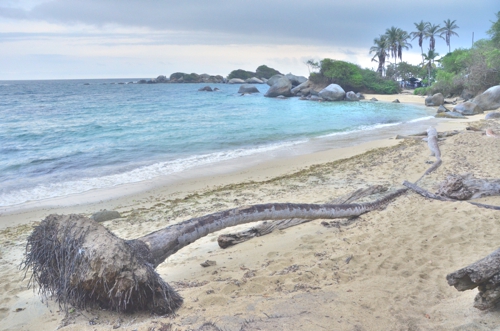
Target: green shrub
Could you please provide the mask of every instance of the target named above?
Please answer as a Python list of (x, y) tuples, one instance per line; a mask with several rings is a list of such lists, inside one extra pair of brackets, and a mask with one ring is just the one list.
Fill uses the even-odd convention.
[(359, 69), (362, 77), (363, 86), (362, 91), (365, 92), (370, 92), (380, 94), (395, 94), (399, 93), (400, 88), (398, 83), (390, 79), (386, 79), (379, 76), (376, 72), (369, 69)]
[(236, 69), (238, 70), (233, 70), (228, 76), (227, 78), (230, 79), (237, 78), (245, 80), (256, 76), (256, 73), (249, 71), (248, 71), (241, 69)]
[(260, 65), (256, 70), (256, 77), (260, 78), (264, 78), (268, 79), (273, 76), (277, 74), (281, 74), (280, 72), (276, 70), (265, 65)]
[(429, 87), (419, 87), (414, 90), (414, 95), (427, 95), (428, 93)]
[(325, 77), (332, 83), (337, 84), (341, 86), (345, 89), (351, 90), (358, 89), (363, 87), (363, 78), (360, 72), (361, 69), (357, 66), (351, 63), (342, 61), (334, 60), (327, 58), (321, 61), (320, 73)]

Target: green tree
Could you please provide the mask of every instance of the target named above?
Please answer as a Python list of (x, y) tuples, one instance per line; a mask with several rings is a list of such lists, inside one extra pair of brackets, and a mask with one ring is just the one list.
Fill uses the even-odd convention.
[(424, 62), (423, 67), (427, 70), (428, 76), (428, 83), (430, 86), (431, 82), (431, 77), (432, 69), (436, 67), (434, 63), (439, 55), (438, 53), (433, 50), (430, 49), (427, 54), (423, 53), (424, 58)]
[(329, 59), (327, 58), (321, 61), (321, 65), (320, 74), (327, 78), (331, 83), (337, 84), (341, 86), (345, 89), (358, 89), (363, 86), (363, 79), (360, 73), (360, 68), (354, 64), (347, 62)]
[[(459, 28), (460, 27), (455, 24), (456, 20), (451, 21), (450, 19), (444, 21), (444, 27), (440, 28), (439, 30), (441, 38), (442, 38), (445, 39), (446, 43), (449, 48), (449, 54), (451, 51), (451, 36), (459, 36), (454, 30)], [(444, 38), (443, 37), (444, 34)]]
[(500, 11), (496, 13), (497, 19), (497, 21), (496, 22), (492, 22), (493, 24), (492, 26), (487, 32), (491, 37), (492, 42), (496, 44), (498, 46), (500, 46)]
[(382, 76), (384, 75), (385, 63), (387, 54), (388, 55), (387, 51), (388, 47), (388, 43), (387, 36), (385, 35), (380, 35), (379, 38), (375, 38), (373, 42), (374, 42), (374, 44), (370, 49), (370, 54), (374, 54), (373, 58), (372, 56), (372, 61), (377, 62), (378, 62), (378, 66), (377, 71), (381, 77)]
[(268, 79), (273, 76), (277, 74), (281, 74), (279, 71), (273, 68), (271, 68), (265, 65), (260, 65), (256, 70), (256, 77), (260, 78), (264, 78)]
[[(415, 27), (416, 30), (410, 33), (410, 36), (413, 40), (418, 38), (418, 42), (419, 46), (421, 49), (421, 54), (423, 54), (423, 41), (425, 37), (425, 33), (428, 25), (430, 24), (429, 22), (425, 22), (422, 20), (418, 23), (414, 23)], [(424, 59), (422, 55), (422, 64), (424, 61)]]
[(228, 75), (227, 79), (239, 78), (240, 79), (245, 80), (253, 77), (256, 76), (256, 73), (249, 71), (248, 71), (241, 69), (236, 69), (238, 70), (234, 70)]
[(396, 65), (398, 57), (401, 61), (402, 59), (403, 49), (408, 49), (412, 46), (408, 41), (410, 35), (405, 31), (399, 28), (392, 26), (391, 28), (387, 29), (385, 34), (387, 39), (388, 47), (389, 54), (394, 58), (394, 62)]

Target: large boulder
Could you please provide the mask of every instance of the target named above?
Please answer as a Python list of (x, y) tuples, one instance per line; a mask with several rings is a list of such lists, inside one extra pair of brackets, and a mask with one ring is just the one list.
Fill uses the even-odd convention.
[(479, 114), (483, 113), (483, 110), (477, 104), (467, 101), (468, 102), (461, 103), (456, 105), (453, 109), (454, 112), (456, 112), (460, 113), (464, 115), (472, 115)]
[(243, 93), (241, 94), (248, 93), (260, 93), (260, 91), (254, 86), (250, 84), (244, 84), (242, 85), (241, 85), (238, 91), (238, 93)]
[(285, 77), (281, 76), (283, 77), (278, 78), (275, 82), (269, 89), (265, 95), (267, 97), (278, 97), (279, 95), (286, 96), (292, 96), (291, 90), (292, 86), (291, 82)]
[(244, 84), (245, 82), (244, 80), (237, 78), (233, 78), (229, 80), (228, 83), (231, 84)]
[(170, 80), (166, 77), (167, 76), (162, 75), (158, 76), (155, 80), (155, 83), (168, 83), (169, 81)]
[(452, 111), (454, 112), (445, 112), (439, 113), (434, 116), (437, 118), (444, 118), (461, 119), (466, 119), (466, 117), (460, 113), (456, 112)]
[(292, 94), (297, 95), (305, 96), (312, 95), (318, 95), (320, 91), (324, 89), (327, 85), (325, 84), (316, 84), (309, 80), (306, 80), (306, 81), (295, 87), (291, 90)]
[(343, 89), (342, 87), (337, 84), (331, 84), (329, 85), (319, 92), (319, 96), (323, 99), (329, 101), (339, 101), (344, 100), (346, 93)]
[(121, 218), (121, 216), (119, 212), (117, 211), (109, 211), (105, 209), (105, 210), (100, 211), (93, 214), (91, 217), (94, 221), (99, 222), (103, 222), (114, 219), (119, 218)]
[(284, 77), (284, 76), (280, 74), (277, 74), (273, 76), (268, 79), (266, 83), (270, 86), (274, 85), (275, 82), (279, 79), (283, 77)]
[(485, 119), (496, 119), (500, 118), (500, 112), (490, 112), (492, 113), (488, 113), (485, 117)]
[(483, 110), (494, 110), (500, 108), (500, 85), (499, 85), (488, 88), (484, 93), (483, 93), (473, 99), (472, 102), (476, 104)]
[(290, 73), (284, 76), (289, 79), (292, 84), (293, 87), (298, 86), (303, 83), (307, 81), (307, 78), (302, 76), (297, 76)]
[(256, 77), (251, 77), (253, 78), (246, 79), (245, 83), (246, 82), (248, 84), (263, 84), (264, 82), (260, 79)]
[(346, 101), (359, 101), (359, 99), (357, 95), (357, 94), (352, 91), (350, 91), (346, 93), (345, 98)]
[(436, 107), (440, 106), (444, 104), (444, 96), (440, 93), (438, 93), (431, 96), (428, 96), (425, 100), (425, 105), (428, 106), (436, 106)]
[(197, 90), (199, 91), (203, 91), (212, 92), (213, 90), (210, 86), (206, 86)]

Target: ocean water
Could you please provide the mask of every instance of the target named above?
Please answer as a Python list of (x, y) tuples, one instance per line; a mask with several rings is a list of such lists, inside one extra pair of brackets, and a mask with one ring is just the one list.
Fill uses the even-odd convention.
[(268, 85), (256, 85), (262, 94), (240, 96), (237, 92), (239, 85), (210, 84), (219, 88), (219, 92), (197, 92), (204, 84), (124, 84), (138, 79), (117, 80), (4, 81), (0, 81), (0, 207), (19, 205), (26, 202), (42, 200), (154, 179), (182, 172), (196, 167), (215, 165), (219, 162), (290, 149), (324, 139), (335, 145), (335, 137), (350, 134), (356, 137), (356, 133), (412, 123), (429, 118), (430, 114), (425, 108), (406, 104), (355, 102), (317, 103), (292, 98), (283, 100), (264, 98)]

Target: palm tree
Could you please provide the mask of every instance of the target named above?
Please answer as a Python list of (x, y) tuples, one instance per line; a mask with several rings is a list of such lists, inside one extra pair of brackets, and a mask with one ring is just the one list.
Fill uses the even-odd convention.
[(398, 53), (398, 57), (402, 62), (402, 57), (403, 49), (407, 50), (413, 46), (407, 41), (410, 37), (410, 35), (405, 31), (401, 29), (398, 29), (398, 36), (397, 43)]
[(446, 43), (449, 47), (449, 52), (451, 52), (451, 46), (450, 39), (451, 41), (451, 36), (456, 35), (454, 36), (459, 36), (454, 30), (454, 29), (458, 29), (460, 27), (455, 24), (456, 20), (451, 21), (450, 19), (444, 21), (445, 26), (440, 29), (439, 28), (440, 35), (441, 37), (445, 36)]
[(387, 44), (388, 51), (388, 55), (392, 57), (396, 60), (397, 60), (398, 50), (398, 39), (399, 31), (400, 29), (393, 26), (391, 28), (387, 29), (385, 33), (387, 40), (388, 46)]
[(374, 55), (372, 59), (372, 61), (378, 62), (378, 67), (377, 72), (381, 75), (379, 76), (383, 76), (384, 71), (385, 67), (386, 56), (388, 55), (387, 51), (388, 47), (388, 43), (387, 36), (385, 35), (380, 35), (379, 38), (375, 38), (374, 40), (374, 44), (370, 49), (370, 54), (374, 53)]
[(440, 25), (436, 25), (432, 24), (429, 23), (425, 32), (425, 38), (428, 38), (429, 40), (429, 50), (435, 51), (435, 37), (438, 36), (442, 38), (443, 37), (437, 34), (440, 32)]
[[(428, 25), (431, 23), (427, 22), (424, 22), (423, 20), (419, 23), (414, 23), (416, 31), (410, 33), (410, 37), (411, 37), (413, 41), (414, 39), (418, 38), (418, 43), (421, 49), (421, 54), (423, 54), (423, 41), (425, 37), (425, 33)], [(422, 55), (422, 64), (424, 60), (424, 59)]]
[(426, 68), (428, 73), (428, 83), (430, 86), (431, 78), (431, 69), (435, 67), (434, 62), (439, 55), (438, 53), (433, 50), (429, 49), (428, 53), (427, 54), (423, 53), (422, 55), (424, 59), (423, 68)]

